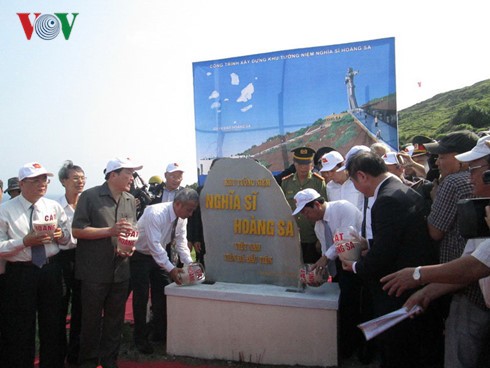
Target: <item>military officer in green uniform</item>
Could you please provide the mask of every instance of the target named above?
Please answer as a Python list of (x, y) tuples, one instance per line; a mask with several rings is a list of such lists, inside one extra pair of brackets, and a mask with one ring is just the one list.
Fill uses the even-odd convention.
[[(322, 197), (327, 198), (326, 193), (326, 186), (323, 178), (316, 173), (312, 173), (313, 165), (313, 158), (316, 151), (308, 147), (300, 147), (293, 150), (293, 162), (296, 169), (296, 172), (287, 176), (282, 179), (281, 187), (290, 206), (293, 211), (297, 207), (294, 198), (295, 194), (304, 189), (308, 188), (315, 189)], [(300, 232), (300, 239), (304, 263), (314, 263), (320, 258), (321, 254), (317, 247), (317, 238), (314, 229), (314, 223), (309, 221), (300, 214), (295, 216)]]

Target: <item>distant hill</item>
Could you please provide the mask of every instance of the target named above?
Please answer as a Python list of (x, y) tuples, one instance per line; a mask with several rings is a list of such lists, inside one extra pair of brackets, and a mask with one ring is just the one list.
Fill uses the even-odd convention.
[(476, 132), (490, 129), (490, 79), (489, 79), (464, 88), (443, 93), (437, 95), (432, 98), (400, 111), (398, 115), (398, 127), (400, 144), (410, 142), (415, 135), (425, 135), (436, 139), (442, 135), (452, 131), (463, 129), (469, 129)]
[(239, 156), (252, 157), (257, 160), (268, 169), (272, 171), (281, 171), (292, 163), (287, 160), (291, 158), (290, 151), (295, 148), (305, 146), (318, 150), (321, 147), (329, 146), (337, 148), (340, 153), (345, 155), (350, 147), (354, 145), (370, 145), (376, 141), (374, 135), (368, 133), (365, 127), (350, 114), (346, 113), (335, 114), (323, 119), (319, 119), (311, 125), (300, 129), (294, 132), (279, 136), (270, 137), (267, 141), (259, 145), (256, 145), (239, 154)]
[[(486, 80), (468, 87), (439, 94), (432, 98), (398, 112), (398, 132), (400, 145), (410, 142), (415, 135), (424, 135), (437, 139), (451, 131), (469, 129), (476, 132), (490, 129), (490, 80)], [(378, 140), (375, 135), (366, 128), (364, 119), (352, 112), (345, 111), (338, 114), (333, 114), (317, 120), (310, 125), (286, 134), (273, 136), (260, 144), (252, 146), (236, 156), (252, 157), (260, 162), (271, 171), (280, 171), (290, 165), (290, 151), (295, 147), (307, 146), (316, 150), (326, 146), (333, 147), (345, 156), (349, 148), (355, 145), (370, 145)], [(364, 111), (371, 113), (373, 109), (380, 113), (384, 111), (392, 111), (393, 116), (396, 113), (393, 94), (370, 102), (362, 107)]]

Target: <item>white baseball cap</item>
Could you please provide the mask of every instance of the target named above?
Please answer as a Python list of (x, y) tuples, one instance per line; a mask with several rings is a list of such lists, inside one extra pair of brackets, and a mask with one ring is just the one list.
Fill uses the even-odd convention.
[(104, 171), (105, 175), (113, 171), (124, 168), (139, 170), (143, 168), (143, 165), (138, 164), (134, 162), (129, 158), (122, 159), (118, 158), (114, 158), (108, 162), (105, 170)]
[(184, 171), (181, 167), (180, 167), (178, 163), (171, 163), (167, 165), (166, 171), (167, 173), (171, 173), (177, 171), (185, 172)]
[(294, 197), (294, 198), (296, 202), (296, 208), (291, 215), (295, 215), (299, 213), (303, 209), (306, 204), (322, 196), (315, 190), (310, 188), (307, 188), (297, 193)]
[(53, 174), (47, 171), (42, 165), (37, 162), (32, 162), (26, 164), (20, 168), (18, 176), (20, 182), (26, 178), (30, 178), (35, 177), (42, 175), (46, 175), (51, 177), (54, 175)]
[(415, 146), (412, 144), (411, 144), (407, 146), (402, 150), (407, 153), (408, 153), (409, 156), (412, 156), (414, 154)]
[(344, 157), (338, 152), (336, 151), (332, 151), (328, 153), (327, 153), (321, 157), (322, 169), (321, 167), (320, 172), (330, 171), (336, 167), (336, 166), (344, 161)]
[(484, 136), (479, 138), (477, 142), (476, 146), (469, 151), (456, 155), (455, 157), (458, 161), (463, 162), (467, 162), (479, 159), (488, 155), (490, 155), (490, 136)]
[(357, 145), (355, 146), (354, 146), (347, 152), (344, 165), (337, 170), (337, 172), (339, 172), (345, 170), (348, 160), (355, 155), (361, 152), (371, 152), (370, 148), (366, 146), (362, 145)]
[(392, 151), (385, 153), (382, 157), (386, 165), (391, 165), (400, 164), (399, 160), (398, 162), (398, 156), (397, 158), (398, 153), (393, 151)]

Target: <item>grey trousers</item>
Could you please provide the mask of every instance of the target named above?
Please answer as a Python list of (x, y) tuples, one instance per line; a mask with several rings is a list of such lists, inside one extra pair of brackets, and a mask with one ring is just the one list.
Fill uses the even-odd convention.
[(490, 332), (490, 311), (485, 311), (479, 308), (470, 301), (464, 295), (458, 294), (453, 296), (448, 317), (446, 321), (445, 356), (445, 368), (463, 368), (490, 367), (490, 362), (482, 362), (482, 355), (488, 347), (486, 345)]
[(82, 302), (82, 319), (80, 339), (80, 346), (79, 361), (82, 366), (92, 366), (99, 362), (103, 365), (107, 363), (111, 364), (117, 360), (120, 344), (125, 312), (125, 306), (128, 294), (129, 281), (125, 281), (117, 283), (95, 283), (87, 282), (82, 280), (81, 288)]

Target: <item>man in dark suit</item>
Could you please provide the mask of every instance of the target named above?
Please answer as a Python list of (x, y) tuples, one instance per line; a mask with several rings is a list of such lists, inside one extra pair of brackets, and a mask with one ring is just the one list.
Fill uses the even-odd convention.
[[(383, 291), (379, 279), (385, 275), (410, 265), (415, 266), (437, 262), (437, 251), (427, 232), (426, 215), (423, 198), (413, 190), (402, 183), (399, 179), (388, 173), (387, 168), (382, 158), (370, 152), (362, 152), (350, 158), (347, 163), (347, 168), (356, 188), (367, 197), (375, 197), (371, 212), (373, 240), (370, 250), (357, 262), (343, 262), (344, 269), (355, 272), (363, 281), (371, 293), (375, 318), (402, 307), (410, 293), (406, 293), (398, 298), (389, 295)], [(423, 367), (435, 364), (434, 359), (440, 358), (440, 354), (434, 354), (433, 348), (442, 324), (429, 312), (423, 321), (405, 320), (377, 337), (381, 355), (383, 368), (392, 367)], [(439, 340), (442, 347), (442, 333)]]

